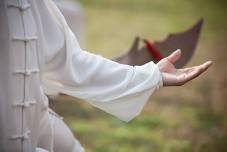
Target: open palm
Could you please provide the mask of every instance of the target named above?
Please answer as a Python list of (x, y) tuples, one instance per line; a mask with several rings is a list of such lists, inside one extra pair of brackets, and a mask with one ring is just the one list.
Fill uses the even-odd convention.
[(191, 80), (197, 77), (208, 69), (212, 64), (212, 62), (210, 61), (208, 61), (203, 64), (196, 66), (188, 68), (182, 69), (176, 69), (174, 65), (174, 64), (181, 56), (181, 50), (177, 50), (167, 57), (159, 61), (157, 64), (161, 73), (162, 73), (163, 85), (166, 86), (178, 86), (182, 85)]

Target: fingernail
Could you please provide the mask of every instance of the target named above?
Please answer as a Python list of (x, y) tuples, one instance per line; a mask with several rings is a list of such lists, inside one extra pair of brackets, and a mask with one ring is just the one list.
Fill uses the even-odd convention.
[(213, 63), (213, 61), (207, 61), (207, 64), (212, 65)]
[(213, 65), (213, 62), (211, 61), (207, 61), (207, 62), (203, 64), (208, 67), (209, 67)]
[(178, 49), (174, 52), (178, 54), (182, 51), (179, 49)]

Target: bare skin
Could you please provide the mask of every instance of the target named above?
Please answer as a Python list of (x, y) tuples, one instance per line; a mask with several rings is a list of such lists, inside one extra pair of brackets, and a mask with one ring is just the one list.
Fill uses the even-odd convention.
[[(174, 63), (180, 59), (181, 55), (181, 50), (177, 50), (167, 57), (160, 60), (157, 64), (159, 68), (159, 69), (162, 73), (163, 83), (164, 86), (180, 86), (197, 77), (204, 72), (212, 65), (212, 61), (205, 62), (205, 63), (198, 66), (190, 67), (191, 68), (177, 69), (175, 68)], [(138, 51), (139, 49), (139, 40), (141, 40), (137, 37), (134, 41), (134, 42), (129, 52), (126, 54), (114, 59), (114, 61), (124, 64), (135, 65), (141, 65), (148, 62), (152, 61), (152, 59), (148, 51), (144, 49), (142, 51)]]
[(181, 56), (181, 50), (177, 50), (167, 57), (161, 60), (157, 63), (157, 65), (162, 74), (163, 84), (163, 86), (180, 86), (185, 84), (186, 83), (202, 74), (204, 72), (213, 64), (212, 61), (208, 61), (200, 65), (188, 68), (180, 69), (176, 69), (174, 65), (174, 64)]

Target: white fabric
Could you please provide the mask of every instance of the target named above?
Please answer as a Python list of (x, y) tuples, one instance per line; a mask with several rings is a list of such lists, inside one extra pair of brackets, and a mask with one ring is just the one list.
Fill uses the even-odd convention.
[[(39, 140), (37, 146), (37, 147), (48, 150), (49, 148), (49, 152), (84, 152), (84, 149), (77, 139), (75, 138), (73, 134), (69, 128), (64, 122), (60, 116), (53, 111), (54, 110), (49, 109), (48, 112), (48, 122), (51, 122), (51, 127), (52, 129), (51, 134), (48, 129), (45, 128), (45, 125), (44, 126), (39, 132), (40, 132)], [(47, 122), (46, 122), (42, 124), (48, 124)], [(52, 141), (50, 143), (50, 136)]]
[(51, 51), (52, 57), (49, 52), (46, 58), (51, 59), (51, 63), (47, 61), (42, 74), (44, 90), (48, 93), (59, 93), (59, 92), (84, 99), (93, 105), (115, 116), (124, 121), (129, 121), (140, 113), (140, 112), (152, 93), (162, 85), (162, 80), (160, 72), (156, 65), (152, 62), (146, 64), (142, 66), (137, 66), (133, 67), (128, 65), (122, 65), (104, 58), (100, 56), (89, 53), (81, 49), (76, 38), (68, 26), (64, 18), (54, 3), (50, 0), (46, 0), (45, 3), (49, 11), (59, 28), (63, 32), (64, 38), (64, 43), (58, 48)]
[[(161, 75), (156, 65), (152, 61), (144, 66), (134, 67), (120, 64), (89, 53), (81, 49), (75, 37), (72, 33), (65, 20), (52, 0), (0, 0), (0, 93), (0, 152), (33, 152), (39, 147), (51, 152), (54, 150), (54, 128), (48, 112), (48, 100), (43, 90), (45, 88), (46, 93), (59, 92), (84, 99), (88, 101), (95, 106), (125, 121), (128, 121), (135, 117), (142, 109), (152, 92), (162, 85)], [(46, 131), (44, 139), (41, 131)], [(66, 134), (66, 130), (61, 132)]]

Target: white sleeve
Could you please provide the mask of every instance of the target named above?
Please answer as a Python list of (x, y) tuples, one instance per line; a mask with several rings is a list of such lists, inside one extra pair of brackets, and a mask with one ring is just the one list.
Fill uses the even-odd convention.
[(50, 0), (48, 2), (49, 8), (56, 17), (56, 19), (61, 28), (64, 32), (65, 40), (65, 50), (58, 52), (57, 56), (51, 63), (47, 63), (49, 68), (43, 71), (43, 85), (46, 92), (59, 92), (83, 99), (106, 112), (115, 116), (124, 121), (129, 121), (139, 114), (152, 93), (157, 89), (162, 86), (162, 79), (161, 74), (157, 66), (152, 62), (146, 64), (142, 66), (132, 66), (120, 64), (104, 58), (100, 56), (92, 54), (82, 50), (79, 45), (76, 38), (66, 23), (64, 18)]

